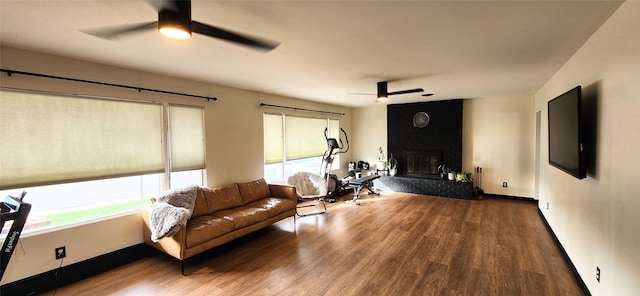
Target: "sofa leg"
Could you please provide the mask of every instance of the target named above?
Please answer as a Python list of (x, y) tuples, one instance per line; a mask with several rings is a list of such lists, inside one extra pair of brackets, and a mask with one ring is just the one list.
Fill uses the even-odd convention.
[(185, 275), (184, 268), (184, 264), (185, 266), (184, 260), (180, 260), (181, 266), (181, 273), (183, 277)]

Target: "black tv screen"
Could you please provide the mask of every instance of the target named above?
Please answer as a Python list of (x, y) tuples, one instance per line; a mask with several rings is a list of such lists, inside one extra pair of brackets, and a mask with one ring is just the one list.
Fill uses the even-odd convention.
[(578, 86), (553, 99), (548, 102), (548, 123), (549, 145), (549, 164), (579, 179), (586, 178), (586, 168), (584, 159), (583, 142), (582, 103), (582, 97), (581, 86)]

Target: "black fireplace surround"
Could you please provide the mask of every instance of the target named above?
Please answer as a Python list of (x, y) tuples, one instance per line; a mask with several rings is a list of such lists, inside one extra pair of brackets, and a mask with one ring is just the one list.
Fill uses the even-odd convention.
[[(454, 171), (462, 171), (462, 135), (463, 99), (450, 100), (407, 104), (393, 104), (387, 106), (387, 118), (388, 152), (393, 154), (398, 161), (398, 174), (402, 176), (438, 179), (437, 166), (444, 165)], [(429, 124), (423, 128), (413, 127), (413, 116), (418, 112), (426, 112), (430, 117)]]

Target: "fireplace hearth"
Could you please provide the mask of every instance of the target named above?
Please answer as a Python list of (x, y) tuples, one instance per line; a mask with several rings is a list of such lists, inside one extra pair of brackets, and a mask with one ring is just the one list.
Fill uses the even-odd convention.
[(473, 182), (460, 182), (445, 180), (438, 180), (423, 178), (417, 178), (401, 176), (396, 176), (392, 177), (386, 176), (382, 176), (374, 181), (375, 188), (385, 191), (413, 193), (424, 195), (446, 197), (471, 200), (473, 197)]

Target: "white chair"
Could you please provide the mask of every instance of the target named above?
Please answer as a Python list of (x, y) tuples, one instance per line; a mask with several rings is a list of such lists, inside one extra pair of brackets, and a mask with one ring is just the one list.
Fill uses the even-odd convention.
[(295, 186), (298, 197), (304, 200), (313, 200), (314, 204), (309, 204), (298, 206), (297, 208), (315, 207), (317, 204), (322, 203), (323, 209), (316, 212), (301, 214), (296, 210), (296, 214), (301, 217), (326, 213), (326, 209), (325, 198), (328, 193), (328, 186), (326, 180), (318, 175), (307, 172), (297, 172), (288, 178), (287, 184)]

